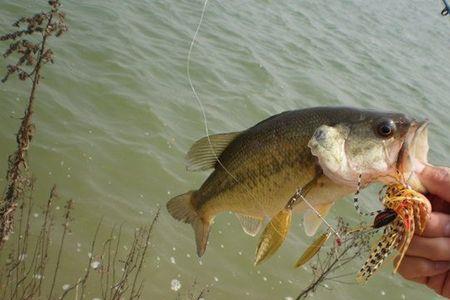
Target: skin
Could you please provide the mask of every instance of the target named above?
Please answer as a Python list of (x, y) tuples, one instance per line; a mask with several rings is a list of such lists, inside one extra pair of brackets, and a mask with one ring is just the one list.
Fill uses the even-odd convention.
[(426, 285), (440, 295), (450, 299), (450, 168), (427, 166), (420, 166), (417, 171), (420, 179), (430, 194), (427, 196), (432, 205), (432, 210), (431, 217), (422, 235), (416, 234), (413, 239), (398, 271), (405, 279)]

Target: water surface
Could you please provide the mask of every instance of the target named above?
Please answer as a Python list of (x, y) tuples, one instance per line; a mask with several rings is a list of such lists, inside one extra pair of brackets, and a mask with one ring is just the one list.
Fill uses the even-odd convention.
[[(70, 30), (64, 37), (50, 42), (57, 56), (55, 64), (45, 69), (45, 77), (38, 95), (35, 117), (37, 132), (30, 155), (32, 168), (37, 179), (37, 196), (43, 200), (54, 182), (64, 199), (73, 198), (76, 202), (74, 229), (66, 248), (67, 267), (58, 280), (58, 287), (74, 279), (87, 258), (88, 246), (99, 217), (103, 215), (106, 228), (123, 221), (127, 223), (126, 237), (131, 238), (135, 227), (150, 221), (157, 208), (173, 196), (198, 187), (208, 174), (185, 172), (183, 157), (190, 145), (204, 134), (203, 119), (186, 78), (186, 56), (204, 4), (199, 1), (132, 1), (63, 0)], [(450, 39), (450, 19), (439, 16), (441, 8), (438, 1), (238, 1), (210, 1), (205, 18), (192, 54), (192, 79), (204, 105), (211, 133), (242, 130), (271, 115), (286, 110), (321, 105), (345, 105), (402, 111), (418, 118), (430, 118), (431, 162), (448, 165), (450, 145), (449, 110)], [(180, 293), (185, 294), (196, 279), (199, 287), (211, 285), (206, 299), (288, 299), (296, 296), (311, 278), (309, 269), (293, 270), (292, 265), (310, 240), (306, 239), (298, 217), (286, 243), (271, 260), (256, 268), (252, 265), (257, 239), (244, 235), (233, 215), (219, 215), (213, 227), (207, 252), (203, 259), (196, 259), (192, 227), (174, 221), (164, 209), (152, 240), (152, 248), (144, 270), (144, 299), (175, 299), (178, 293), (170, 289), (174, 278), (181, 283)], [(392, 275), (388, 266), (364, 287), (334, 282), (315, 295), (314, 299), (423, 299), (432, 295), (429, 291)], [(20, 81), (11, 80), (5, 85), (0, 85), (0, 172), (5, 173), (7, 155), (15, 149), (14, 135), (25, 104), (26, 94)], [(39, 10), (46, 1), (3, 1), (0, 5), (0, 27), (3, 34), (18, 16), (31, 14)], [(359, 221), (350, 201), (341, 201), (330, 217), (343, 216), (352, 221)], [(377, 208), (375, 193), (364, 193), (365, 209)], [(360, 265), (354, 264), (350, 270), (356, 272)], [(88, 298), (99, 297), (93, 291)]]

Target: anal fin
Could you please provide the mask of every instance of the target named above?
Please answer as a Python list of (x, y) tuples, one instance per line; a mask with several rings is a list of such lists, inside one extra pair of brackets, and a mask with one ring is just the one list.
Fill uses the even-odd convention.
[(235, 213), (235, 214), (241, 225), (245, 233), (251, 236), (256, 236), (260, 230), (262, 226), (262, 223), (263, 219), (246, 215), (238, 214), (240, 213)]
[[(308, 236), (313, 236), (316, 232), (319, 227), (322, 223), (322, 218), (319, 217), (316, 212), (315, 212), (311, 208), (307, 209), (304, 215), (303, 224), (304, 224), (305, 232)], [(332, 203), (323, 204), (314, 206), (315, 210), (321, 215), (321, 217), (325, 218), (331, 208), (334, 204), (334, 202), (330, 202)]]

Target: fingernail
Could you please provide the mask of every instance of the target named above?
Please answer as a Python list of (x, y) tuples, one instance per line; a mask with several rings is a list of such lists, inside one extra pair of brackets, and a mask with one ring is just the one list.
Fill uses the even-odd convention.
[(447, 238), (448, 237), (450, 236), (450, 223), (449, 223), (445, 225), (444, 230), (444, 234)]
[(436, 261), (438, 262), (434, 262), (434, 269), (439, 272), (440, 271), (444, 272), (450, 269), (450, 262), (446, 261)]

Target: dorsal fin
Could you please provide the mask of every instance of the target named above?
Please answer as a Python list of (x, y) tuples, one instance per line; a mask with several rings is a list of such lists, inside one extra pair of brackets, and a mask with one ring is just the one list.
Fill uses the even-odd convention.
[(209, 137), (204, 137), (194, 143), (188, 152), (186, 156), (186, 167), (188, 171), (199, 171), (214, 168), (218, 157), (221, 155), (224, 150), (234, 138), (240, 134), (240, 132), (231, 132), (227, 133), (211, 135)]

